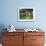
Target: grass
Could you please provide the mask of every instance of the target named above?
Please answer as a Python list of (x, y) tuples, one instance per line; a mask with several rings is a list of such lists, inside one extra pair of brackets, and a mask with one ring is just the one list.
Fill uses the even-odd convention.
[(25, 16), (20, 16), (20, 19), (33, 19), (33, 16), (27, 16), (29, 15)]

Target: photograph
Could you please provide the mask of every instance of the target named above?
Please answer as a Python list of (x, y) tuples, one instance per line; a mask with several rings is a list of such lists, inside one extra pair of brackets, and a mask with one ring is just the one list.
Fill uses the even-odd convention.
[(30, 7), (22, 7), (18, 8), (18, 20), (21, 21), (34, 21), (35, 19), (35, 9)]

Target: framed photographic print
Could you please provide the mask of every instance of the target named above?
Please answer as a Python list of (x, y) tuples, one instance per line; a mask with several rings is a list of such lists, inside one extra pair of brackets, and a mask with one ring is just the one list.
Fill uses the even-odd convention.
[(19, 7), (18, 10), (18, 21), (35, 21), (35, 9), (32, 7)]

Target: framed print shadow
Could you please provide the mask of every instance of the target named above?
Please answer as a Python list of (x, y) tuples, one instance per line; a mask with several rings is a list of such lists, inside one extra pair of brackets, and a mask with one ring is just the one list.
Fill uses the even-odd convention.
[(18, 10), (18, 21), (35, 21), (35, 9), (31, 7), (19, 7)]

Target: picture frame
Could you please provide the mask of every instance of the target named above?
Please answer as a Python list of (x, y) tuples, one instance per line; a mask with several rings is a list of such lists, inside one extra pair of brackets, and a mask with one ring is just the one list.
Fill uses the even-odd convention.
[(31, 7), (19, 7), (18, 10), (18, 21), (35, 21), (35, 8)]

